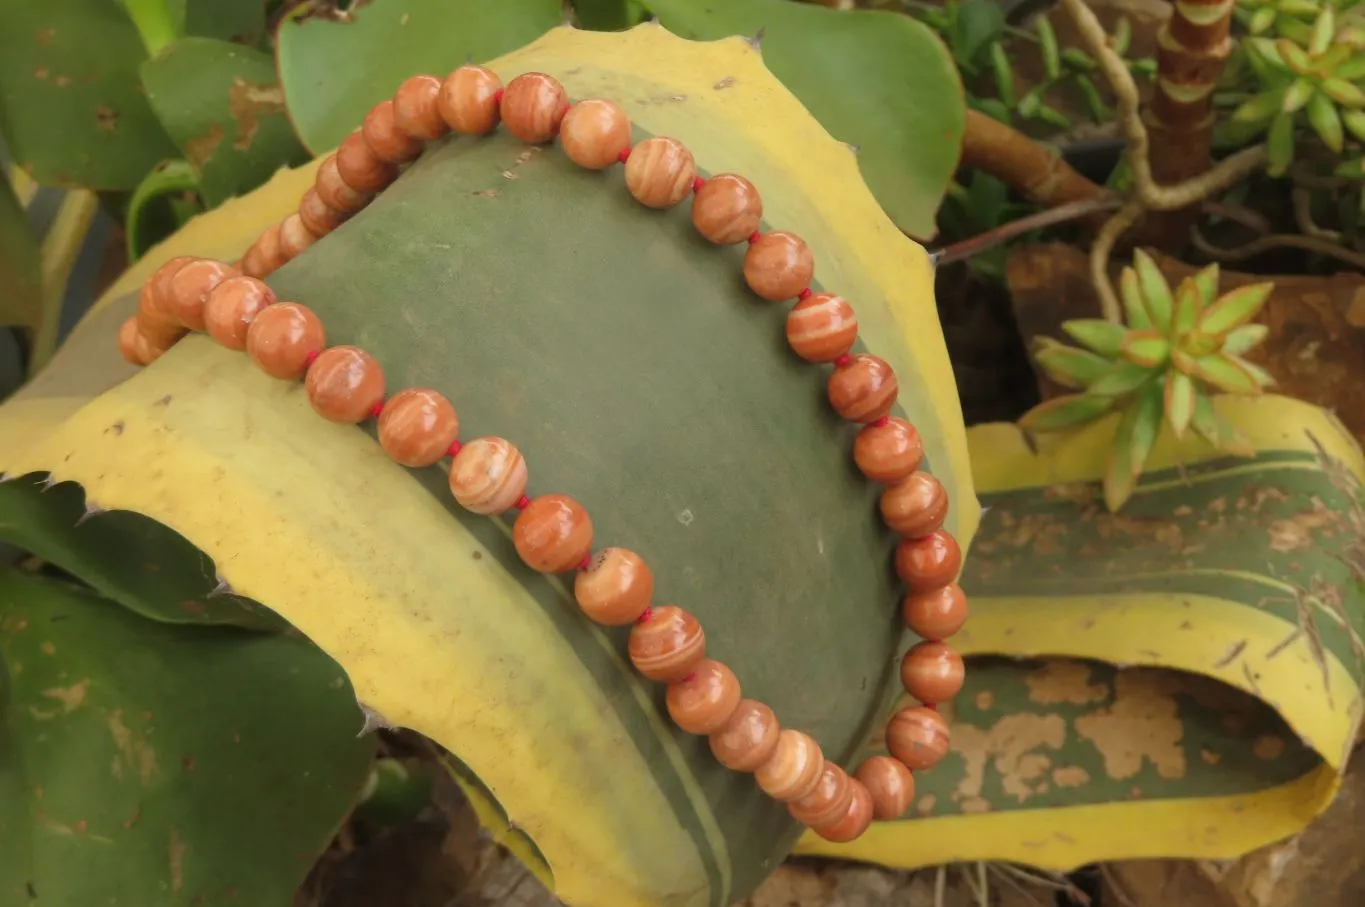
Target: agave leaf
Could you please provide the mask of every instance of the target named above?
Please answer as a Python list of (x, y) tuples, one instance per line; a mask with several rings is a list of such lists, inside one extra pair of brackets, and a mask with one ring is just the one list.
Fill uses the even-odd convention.
[(1308, 48), (1308, 52), (1314, 56), (1324, 54), (1330, 46), (1335, 28), (1335, 16), (1332, 8), (1328, 6), (1323, 8), (1314, 23)]
[(1273, 176), (1282, 176), (1292, 162), (1294, 154), (1293, 115), (1280, 112), (1272, 121), (1267, 136), (1268, 165), (1267, 172)]
[(1181, 281), (1176, 291), (1171, 330), (1172, 336), (1178, 340), (1194, 328), (1198, 321), (1202, 307), (1200, 291), (1196, 276), (1189, 276)]
[(1335, 77), (1324, 79), (1321, 84), (1322, 90), (1329, 96), (1338, 103), (1351, 108), (1358, 108), (1365, 107), (1365, 91), (1342, 78)]
[(1225, 294), (1205, 310), (1198, 323), (1198, 331), (1209, 334), (1225, 334), (1234, 328), (1249, 322), (1262, 309), (1274, 288), (1274, 284), (1269, 282), (1241, 286)]
[(1307, 107), (1307, 118), (1310, 125), (1326, 146), (1335, 153), (1341, 153), (1344, 140), (1342, 122), (1336, 106), (1329, 97), (1321, 93), (1315, 93), (1309, 101)]
[(1280, 111), (1286, 114), (1292, 114), (1300, 109), (1317, 93), (1314, 85), (1308, 78), (1299, 78), (1292, 83), (1282, 96)]
[(1150, 328), (1152, 324), (1142, 300), (1142, 294), (1136, 271), (1130, 267), (1125, 267), (1121, 273), (1120, 282), (1120, 293), (1124, 307), (1126, 319), (1129, 327), (1136, 330), (1140, 330)]
[(1155, 330), (1130, 331), (1125, 338), (1122, 350), (1123, 357), (1130, 362), (1148, 369), (1156, 369), (1165, 363), (1169, 356), (1171, 345), (1167, 338)]
[(1153, 369), (1128, 361), (1122, 361), (1112, 366), (1109, 371), (1094, 382), (1088, 389), (1090, 393), (1103, 396), (1120, 396), (1132, 392), (1153, 377)]
[[(1365, 110), (1355, 109), (1348, 109), (1343, 111), (1339, 111), (1345, 128), (1358, 140), (1365, 142)], [(1365, 64), (1365, 54), (1360, 59)]]
[(1111, 367), (1113, 362), (1088, 351), (1054, 342), (1035, 352), (1035, 359), (1053, 381), (1068, 387), (1079, 388), (1087, 387)]
[(1291, 40), (1286, 38), (1276, 39), (1275, 46), (1287, 66), (1298, 74), (1303, 75), (1309, 73), (1312, 67), (1312, 60), (1306, 51)]
[(1284, 89), (1272, 89), (1256, 95), (1242, 104), (1233, 112), (1231, 119), (1239, 123), (1256, 124), (1269, 121), (1275, 114), (1281, 110), (1284, 102), (1285, 93)]
[(1109, 412), (1115, 403), (1114, 398), (1097, 396), (1090, 394), (1076, 394), (1057, 397), (1039, 404), (1022, 416), (1017, 423), (1023, 430), (1034, 432), (1052, 432), (1080, 426), (1093, 421)]
[(1255, 395), (1261, 393), (1261, 386), (1252, 374), (1231, 357), (1220, 353), (1216, 353), (1211, 355), (1195, 358), (1195, 377), (1202, 381), (1228, 393)]
[(1274, 386), (1277, 382), (1270, 373), (1258, 365), (1240, 356), (1226, 354), (1237, 364), (1247, 371), (1262, 388)]
[(1152, 258), (1144, 250), (1136, 249), (1133, 258), (1143, 299), (1153, 327), (1164, 333), (1169, 331), (1173, 301), (1169, 285)]
[(1215, 448), (1234, 455), (1249, 457), (1255, 455), (1255, 450), (1250, 443), (1233, 424), (1218, 414), (1208, 395), (1201, 390), (1197, 391), (1191, 426), (1196, 432)]
[(1240, 326), (1228, 332), (1221, 351), (1230, 355), (1240, 355), (1260, 344), (1268, 336), (1269, 328), (1265, 324), (1253, 323)]
[(1179, 348), (1174, 348), (1171, 352), (1171, 361), (1177, 371), (1187, 375), (1193, 375), (1197, 372), (1196, 357)]
[(1123, 326), (1103, 319), (1079, 319), (1063, 322), (1062, 329), (1074, 339), (1097, 354), (1112, 359), (1119, 355), (1127, 332)]
[(1192, 417), (1195, 403), (1196, 387), (1195, 382), (1187, 375), (1178, 371), (1171, 371), (1166, 375), (1164, 391), (1164, 407), (1167, 419), (1176, 438), (1183, 438)]

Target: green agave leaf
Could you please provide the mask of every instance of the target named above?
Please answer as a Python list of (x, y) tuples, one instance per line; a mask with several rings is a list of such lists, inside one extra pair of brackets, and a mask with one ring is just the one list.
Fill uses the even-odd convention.
[[(835, 138), (858, 147), (858, 163), (870, 189), (894, 222), (911, 235), (924, 240), (935, 236), (937, 211), (947, 184), (957, 167), (965, 124), (964, 90), (952, 57), (939, 38), (926, 26), (901, 13), (884, 10), (837, 11), (820, 5), (779, 0), (728, 0), (724, 3), (699, 3), (694, 0), (647, 0), (646, 5), (670, 32), (700, 40), (761, 34), (764, 63)], [(868, 91), (872, 85), (902, 87), (889, 92)], [(482, 8), (503, 5), (474, 0)]]
[(1198, 357), (1195, 361), (1195, 377), (1225, 392), (1248, 395), (1260, 394), (1261, 386), (1254, 376), (1231, 357), (1221, 354)]
[(1256, 323), (1239, 326), (1228, 332), (1221, 351), (1230, 355), (1240, 355), (1260, 344), (1268, 336), (1269, 330), (1267, 325)]
[(1335, 105), (1329, 97), (1321, 93), (1315, 93), (1307, 104), (1307, 118), (1310, 125), (1328, 148), (1337, 154), (1342, 150), (1344, 139), (1342, 122)]
[(1242, 123), (1251, 124), (1257, 124), (1268, 121), (1283, 108), (1286, 93), (1285, 89), (1273, 89), (1261, 93), (1240, 105), (1231, 116), (1232, 120)]
[(1150, 328), (1152, 323), (1142, 299), (1142, 293), (1136, 271), (1131, 267), (1125, 267), (1121, 273), (1120, 282), (1120, 294), (1124, 306), (1126, 319), (1129, 327), (1138, 330)]
[(140, 36), (123, 9), (108, 0), (65, 0), (47, 3), (16, 0), (0, 4), (0, 130), (12, 159), (44, 185), (79, 186), (102, 190), (131, 190), (158, 161), (176, 153), (144, 97), (137, 70), (146, 53)]
[(1289, 39), (1281, 38), (1275, 42), (1276, 49), (1288, 67), (1301, 75), (1307, 74), (1312, 68), (1312, 60), (1306, 51)]
[(1154, 330), (1129, 332), (1125, 338), (1121, 353), (1125, 359), (1146, 369), (1156, 369), (1165, 363), (1169, 356), (1171, 345), (1166, 337)]
[(1108, 459), (1103, 485), (1106, 505), (1111, 512), (1119, 510), (1131, 495), (1158, 432), (1161, 418), (1162, 400), (1159, 387), (1153, 383), (1148, 390), (1133, 401), (1123, 415), (1116, 432)]
[(152, 169), (134, 191), (127, 207), (125, 244), (129, 261), (136, 261), (153, 246), (169, 236), (195, 216), (203, 212), (204, 206), (198, 191), (198, 178), (189, 163), (183, 160), (170, 160), (162, 162)]
[(1215, 262), (1198, 271), (1193, 278), (1199, 294), (1200, 311), (1217, 298), (1220, 281), (1220, 269), (1218, 263)]
[(1316, 56), (1325, 53), (1330, 46), (1335, 28), (1335, 16), (1332, 8), (1329, 6), (1322, 9), (1314, 23), (1308, 49), (1309, 53)]
[(1321, 84), (1322, 89), (1326, 94), (1338, 103), (1353, 108), (1365, 107), (1365, 91), (1342, 78), (1325, 78)]
[(1113, 398), (1096, 396), (1089, 394), (1077, 394), (1058, 397), (1044, 402), (1025, 413), (1018, 421), (1019, 426), (1026, 431), (1044, 433), (1072, 428), (1089, 423), (1108, 413), (1115, 403)]
[(1164, 333), (1168, 333), (1170, 328), (1173, 300), (1169, 285), (1152, 258), (1143, 249), (1135, 249), (1133, 258), (1144, 303), (1154, 328)]
[(1103, 319), (1078, 319), (1063, 322), (1062, 329), (1075, 340), (1099, 355), (1114, 359), (1120, 354), (1127, 331), (1123, 326)]
[(1291, 114), (1302, 108), (1316, 92), (1314, 84), (1306, 78), (1299, 78), (1283, 92), (1280, 109), (1282, 113)]
[(9, 182), (0, 170), (0, 326), (21, 326), (33, 334), (44, 319), (44, 300), (40, 267), (39, 243), (30, 225), (26, 212), (13, 191)]
[(1273, 376), (1266, 370), (1240, 356), (1228, 354), (1230, 359), (1240, 366), (1254, 378), (1260, 387), (1264, 388), (1273, 386), (1277, 383)]
[[(1357, 140), (1365, 142), (1365, 110), (1357, 109), (1349, 109), (1339, 112), (1345, 127)], [(1361, 60), (1365, 60), (1365, 56), (1362, 56)]]
[(264, 183), (281, 166), (302, 164), (310, 157), (299, 142), (285, 111), (283, 92), (278, 84), (274, 60), (267, 54), (224, 41), (190, 37), (173, 42), (140, 68), (149, 100), (165, 128), (196, 173), (198, 189), (210, 207)]
[(1241, 286), (1225, 294), (1205, 310), (1198, 322), (1198, 330), (1204, 333), (1220, 335), (1248, 322), (1258, 314), (1269, 298), (1274, 288), (1274, 284), (1269, 282)]
[[(0, 625), (5, 627), (0, 674), (0, 703), (7, 717), (0, 736), (0, 821), (5, 843), (0, 852), (0, 888), (7, 904), (95, 905), (115, 902), (142, 905), (288, 904), (349, 811), (368, 774), (374, 751), (374, 737), (356, 738), (361, 715), (342, 669), (318, 649), (294, 636), (153, 623), (75, 586), (6, 570), (0, 573)], [(25, 890), (42, 893), (40, 901), (24, 897)]]
[(1035, 355), (1035, 359), (1050, 377), (1059, 384), (1075, 388), (1086, 388), (1112, 366), (1112, 362), (1091, 352), (1073, 347), (1057, 344), (1039, 350)]
[(1191, 427), (1213, 447), (1233, 455), (1249, 457), (1255, 456), (1256, 451), (1236, 426), (1218, 414), (1210, 398), (1200, 389), (1197, 393)]
[(1293, 159), (1294, 153), (1293, 116), (1289, 114), (1279, 113), (1272, 122), (1267, 137), (1268, 164), (1267, 171), (1271, 176), (1282, 176), (1287, 170)]
[(1179, 340), (1196, 326), (1202, 307), (1201, 291), (1195, 275), (1183, 279), (1177, 288), (1172, 319), (1171, 335)]
[(1164, 390), (1164, 407), (1167, 419), (1176, 438), (1183, 438), (1193, 416), (1196, 394), (1196, 385), (1192, 378), (1178, 370), (1167, 373)]
[(1109, 371), (1094, 382), (1089, 389), (1089, 393), (1106, 396), (1121, 396), (1131, 392), (1153, 377), (1153, 369), (1128, 361), (1122, 361), (1112, 366)]
[(622, 29), (632, 26), (639, 21), (639, 7), (630, 0), (575, 0), (572, 6), (575, 17), (580, 26), (588, 30), (608, 31)]

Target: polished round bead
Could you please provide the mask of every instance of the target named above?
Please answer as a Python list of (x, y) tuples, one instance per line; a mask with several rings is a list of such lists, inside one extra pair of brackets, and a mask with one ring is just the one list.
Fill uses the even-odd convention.
[(314, 243), (317, 238), (304, 224), (299, 213), (294, 213), (283, 220), (279, 226), (280, 249), (284, 258), (291, 260), (299, 255)]
[(138, 313), (139, 327), (144, 333), (149, 330), (182, 331), (186, 328), (171, 311), (171, 281), (181, 268), (192, 262), (199, 260), (191, 256), (177, 256), (163, 263), (140, 288)]
[(120, 353), (127, 362), (139, 366), (145, 364), (143, 342), (139, 332), (137, 316), (130, 316), (121, 325), (118, 334), (118, 342)]
[(873, 817), (873, 806), (870, 794), (863, 784), (855, 779), (850, 782), (852, 790), (849, 806), (843, 816), (830, 824), (812, 827), (812, 831), (826, 840), (837, 843), (847, 843), (857, 839), (868, 829)]
[(567, 157), (580, 166), (590, 169), (604, 169), (617, 163), (621, 152), (630, 147), (631, 123), (623, 109), (613, 101), (602, 99), (587, 99), (573, 105), (563, 118), (559, 132), (561, 144)]
[(700, 622), (691, 614), (678, 606), (667, 605), (649, 609), (630, 631), (628, 646), (630, 659), (639, 673), (649, 679), (666, 683), (676, 682), (690, 673), (705, 656), (705, 635)]
[(450, 130), (437, 107), (442, 81), (433, 76), (424, 74), (410, 77), (400, 85), (393, 99), (394, 119), (399, 129), (410, 138), (422, 142), (430, 142), (443, 136)]
[(961, 691), (965, 676), (965, 668), (961, 656), (948, 645), (935, 641), (926, 641), (913, 646), (903, 657), (900, 668), (902, 684), (909, 695), (926, 704), (935, 704), (949, 701)]
[(164, 337), (154, 339), (139, 331), (138, 336), (135, 342), (138, 354), (143, 360), (145, 364), (149, 365), (156, 361), (175, 344), (176, 339), (168, 339)]
[(832, 362), (850, 351), (858, 335), (858, 322), (852, 307), (842, 297), (827, 293), (815, 293), (798, 302), (789, 313), (786, 324), (786, 334), (790, 347), (804, 360), (819, 363)]
[(515, 519), (513, 534), (514, 545), (523, 562), (535, 570), (546, 573), (558, 573), (572, 569), (580, 564), (589, 553), (592, 541), (593, 529), (591, 520), (585, 508), (571, 497), (560, 494), (548, 494), (534, 498)]
[(285, 302), (271, 305), (258, 313), (247, 331), (247, 352), (262, 370), (273, 377), (284, 379), (297, 379), (305, 373), (312, 355), (320, 354), (325, 345), (325, 331), (321, 321), (311, 309), (297, 303)]
[(323, 202), (316, 188), (309, 189), (301, 199), (298, 214), (302, 223), (312, 235), (319, 238), (328, 234), (344, 223), (348, 215), (331, 207)]
[(221, 262), (204, 259), (186, 264), (177, 271), (169, 283), (168, 310), (178, 321), (192, 330), (205, 331), (204, 309), (209, 293), (225, 280), (240, 274), (237, 270)]
[(373, 193), (358, 191), (347, 184), (342, 178), (338, 168), (337, 155), (333, 154), (326, 158), (317, 171), (314, 187), (320, 200), (330, 208), (344, 216), (348, 216), (362, 210), (373, 198)]
[(213, 289), (205, 304), (203, 313), (206, 331), (217, 343), (231, 350), (242, 351), (246, 349), (248, 331), (252, 323), (261, 311), (276, 301), (275, 295), (268, 285), (256, 278), (247, 276), (235, 276), (225, 280)]
[(782, 729), (779, 734), (777, 745), (769, 759), (755, 771), (755, 778), (761, 789), (776, 800), (787, 802), (798, 800), (812, 792), (819, 782), (824, 765), (823, 753), (815, 740), (802, 732), (790, 729)]
[(793, 818), (809, 826), (828, 825), (842, 818), (846, 812), (853, 795), (851, 780), (839, 765), (826, 760), (815, 788), (805, 796), (788, 804), (788, 811)]
[(463, 445), (453, 459), (449, 475), (449, 483), (452, 494), (459, 504), (472, 512), (484, 515), (492, 515), (512, 509), (524, 494), (528, 483), (528, 474), (525, 461), (521, 453), (511, 442), (499, 437), (481, 437)]
[(559, 81), (544, 73), (532, 72), (515, 77), (507, 86), (501, 99), (499, 111), (502, 120), (509, 132), (522, 141), (531, 144), (546, 143), (554, 138), (569, 107), (568, 95)]
[(498, 94), (503, 90), (502, 82), (496, 74), (482, 66), (464, 65), (451, 72), (442, 83), (437, 102), (440, 115), (448, 126), (457, 133), (468, 135), (483, 135), (491, 132), (497, 127), (500, 117)]
[(883, 519), (892, 530), (907, 538), (916, 538), (925, 536), (941, 527), (948, 511), (949, 503), (947, 493), (937, 478), (925, 472), (915, 472), (904, 480), (885, 489), (880, 499), (880, 509)]
[(915, 591), (926, 591), (945, 586), (955, 580), (961, 567), (962, 557), (960, 547), (952, 535), (941, 529), (921, 538), (902, 540), (896, 549), (895, 564), (898, 575)]
[(860, 430), (854, 444), (854, 462), (869, 480), (886, 483), (896, 483), (913, 474), (919, 467), (923, 458), (923, 441), (917, 430), (906, 420), (893, 416), (884, 422), (867, 425)]
[(908, 811), (913, 801), (915, 792), (915, 782), (911, 772), (900, 760), (887, 756), (874, 756), (867, 759), (855, 773), (855, 779), (865, 787), (870, 795), (874, 818), (881, 820), (897, 820)]
[(737, 174), (723, 173), (706, 180), (694, 194), (691, 211), (692, 223), (697, 231), (710, 242), (723, 245), (734, 244), (744, 241), (760, 228), (763, 209), (761, 198), (756, 188), (749, 180)]
[(722, 663), (711, 659), (702, 659), (689, 674), (679, 681), (669, 685), (666, 694), (666, 705), (670, 715), (679, 728), (691, 734), (705, 735), (720, 730), (735, 712), (741, 699), (740, 683), (731, 669)]
[(577, 574), (574, 585), (575, 599), (586, 616), (595, 622), (607, 626), (623, 626), (636, 621), (649, 605), (653, 594), (654, 582), (652, 571), (640, 555), (628, 549), (617, 547), (608, 547), (595, 554), (588, 567)]
[(907, 626), (915, 633), (927, 640), (944, 640), (956, 634), (965, 623), (968, 615), (968, 603), (961, 587), (956, 582), (923, 592), (911, 592), (902, 601), (902, 615)]
[(394, 164), (381, 159), (370, 146), (361, 130), (355, 130), (342, 142), (336, 153), (336, 166), (342, 181), (357, 192), (372, 193), (382, 190), (395, 180), (398, 170)]
[(373, 106), (362, 122), (361, 133), (372, 154), (381, 161), (390, 164), (402, 164), (419, 157), (424, 145), (419, 141), (410, 137), (400, 129), (395, 119), (394, 102), (386, 99)]
[(827, 394), (832, 406), (841, 417), (853, 422), (868, 423), (889, 415), (898, 395), (898, 381), (890, 365), (876, 356), (862, 354), (852, 356), (849, 362), (835, 369), (828, 379)]
[(382, 449), (394, 460), (405, 467), (418, 468), (433, 465), (446, 455), (452, 443), (458, 438), (459, 422), (456, 411), (445, 397), (434, 390), (423, 388), (407, 388), (397, 393), (385, 403), (378, 425), (378, 436)]
[(769, 760), (777, 747), (781, 727), (772, 709), (760, 702), (750, 699), (742, 699), (725, 724), (710, 734), (709, 743), (712, 753), (721, 764), (734, 771), (753, 772)]
[(384, 398), (385, 378), (381, 365), (369, 353), (355, 346), (344, 345), (330, 348), (322, 352), (307, 369), (305, 385), (310, 402), (317, 413), (330, 421), (355, 424), (368, 418)]
[(263, 278), (271, 274), (286, 262), (280, 240), (280, 226), (277, 222), (266, 228), (243, 257), (241, 267), (241, 271), (249, 276)]
[(695, 163), (691, 152), (678, 140), (666, 137), (651, 137), (641, 142), (633, 148), (625, 164), (625, 180), (628, 190), (635, 199), (645, 206), (656, 209), (666, 209), (678, 204), (691, 192), (696, 173)]
[(759, 235), (750, 245), (745, 256), (743, 268), (745, 280), (752, 291), (764, 300), (779, 301), (794, 298), (810, 285), (814, 271), (813, 255), (804, 240), (787, 231), (775, 231)]
[(913, 771), (925, 770), (937, 764), (949, 750), (949, 730), (945, 719), (937, 712), (922, 706), (913, 706), (900, 709), (888, 723), (885, 734), (887, 748), (893, 756)]

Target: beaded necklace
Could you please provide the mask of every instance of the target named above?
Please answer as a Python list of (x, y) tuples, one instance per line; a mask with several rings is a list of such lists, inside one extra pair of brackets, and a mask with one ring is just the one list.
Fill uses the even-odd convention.
[[(653, 137), (631, 146), (631, 121), (618, 104), (597, 98), (572, 103), (560, 82), (543, 73), (524, 73), (506, 85), (486, 67), (462, 66), (447, 77), (413, 76), (375, 107), (322, 165), (295, 213), (265, 230), (236, 265), (184, 256), (167, 262), (141, 287), (138, 312), (119, 329), (119, 349), (133, 364), (149, 365), (189, 331), (205, 332), (225, 348), (246, 352), (265, 373), (283, 380), (303, 379), (310, 404), (324, 418), (346, 424), (376, 419), (379, 443), (392, 460), (413, 469), (449, 460), (449, 487), (456, 501), (470, 512), (492, 516), (514, 511), (513, 546), (526, 565), (545, 574), (575, 571), (574, 596), (585, 616), (605, 626), (630, 626), (629, 659), (642, 676), (667, 685), (665, 702), (672, 720), (687, 733), (706, 735), (716, 760), (734, 771), (753, 773), (759, 787), (820, 836), (839, 843), (856, 839), (875, 818), (894, 819), (907, 812), (915, 792), (912, 772), (929, 768), (947, 753), (950, 733), (936, 706), (959, 693), (965, 672), (960, 656), (944, 643), (967, 619), (967, 600), (955, 580), (962, 561), (957, 541), (942, 528), (949, 500), (939, 480), (921, 469), (923, 442), (911, 423), (890, 415), (899, 391), (893, 368), (876, 356), (851, 353), (859, 329), (852, 306), (838, 295), (810, 290), (815, 258), (803, 239), (787, 231), (761, 232), (762, 200), (753, 182), (733, 172), (701, 178), (690, 150), (674, 138)], [(448, 134), (487, 135), (500, 124), (525, 143), (542, 144), (558, 138), (566, 155), (579, 166), (599, 170), (623, 163), (627, 190), (644, 206), (666, 210), (692, 195), (691, 220), (698, 232), (714, 245), (748, 244), (742, 272), (750, 290), (767, 301), (797, 300), (785, 322), (792, 352), (810, 363), (832, 364), (826, 395), (840, 417), (863, 425), (854, 443), (853, 460), (867, 479), (886, 485), (879, 506), (885, 523), (901, 537), (894, 556), (897, 573), (909, 588), (901, 609), (906, 625), (925, 640), (910, 648), (900, 664), (903, 686), (921, 705), (902, 708), (890, 719), (885, 736), (890, 756), (871, 756), (849, 777), (808, 734), (781, 726), (770, 707), (743, 695), (732, 668), (706, 656), (706, 636), (697, 617), (676, 605), (653, 605), (653, 573), (641, 554), (619, 546), (592, 551), (593, 523), (583, 505), (565, 494), (527, 495), (529, 469), (513, 442), (493, 435), (460, 442), (458, 413), (445, 396), (428, 388), (406, 388), (387, 398), (383, 368), (367, 351), (351, 345), (327, 346), (324, 325), (311, 308), (278, 299), (263, 279), (369, 204), (429, 142)]]

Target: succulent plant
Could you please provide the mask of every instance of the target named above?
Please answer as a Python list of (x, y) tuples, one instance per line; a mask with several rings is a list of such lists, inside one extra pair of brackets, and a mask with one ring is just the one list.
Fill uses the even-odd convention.
[[(1336, 10), (1330, 6), (1320, 9), (1306, 37), (1252, 37), (1245, 40), (1247, 60), (1263, 87), (1232, 114), (1233, 123), (1252, 134), (1265, 130), (1271, 175), (1282, 175), (1294, 159), (1295, 129), (1301, 113), (1317, 137), (1335, 154), (1342, 154), (1349, 136), (1365, 142), (1365, 90), (1360, 86), (1365, 79), (1365, 26), (1355, 21), (1339, 26)], [(1310, 0), (1279, 0), (1278, 10), (1287, 2), (1297, 9)], [(1353, 161), (1341, 165), (1350, 171)], [(1354, 176), (1353, 172), (1343, 172), (1342, 176)]]
[(1137, 250), (1133, 266), (1123, 270), (1120, 290), (1128, 325), (1099, 319), (1070, 320), (1061, 326), (1080, 348), (1041, 337), (1034, 358), (1053, 381), (1081, 391), (1043, 402), (1020, 418), (1020, 427), (1033, 432), (1053, 432), (1079, 427), (1116, 411), (1121, 414), (1104, 481), (1105, 501), (1115, 511), (1129, 498), (1165, 421), (1177, 439), (1192, 430), (1215, 447), (1232, 454), (1249, 455), (1248, 445), (1235, 428), (1216, 412), (1209, 392), (1255, 395), (1274, 382), (1269, 373), (1242, 357), (1266, 337), (1268, 328), (1251, 322), (1274, 289), (1271, 283), (1248, 284), (1218, 296), (1219, 269), (1216, 263), (1181, 281), (1174, 292), (1149, 255)]

